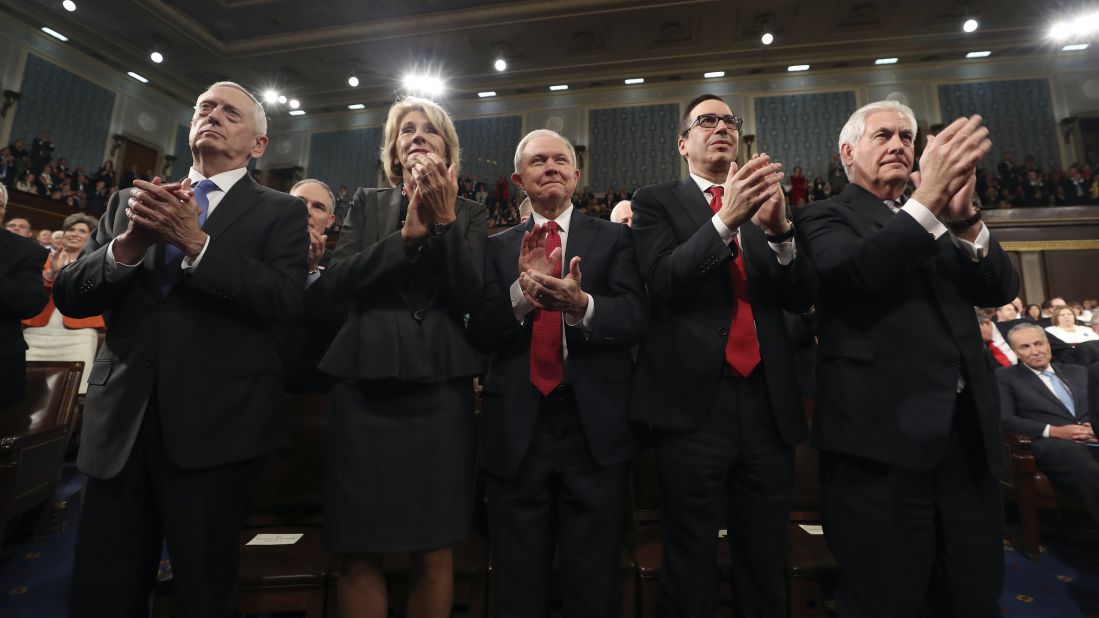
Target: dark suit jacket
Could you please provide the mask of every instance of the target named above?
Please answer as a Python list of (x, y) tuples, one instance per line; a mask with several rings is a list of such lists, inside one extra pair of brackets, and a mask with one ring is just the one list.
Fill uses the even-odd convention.
[(32, 240), (17, 235), (6, 230), (0, 230), (0, 359), (11, 359), (11, 362), (0, 361), (0, 408), (20, 399), (24, 391), (25, 377), (25, 363), (21, 360), (27, 347), (22, 334), (20, 320), (36, 316), (44, 308), (48, 300), (41, 274), (47, 251)]
[(945, 449), (957, 397), (958, 377), (963, 377), (977, 407), (987, 462), (993, 472), (1001, 466), (998, 392), (972, 307), (1002, 306), (1016, 296), (1020, 280), (999, 244), (992, 238), (987, 256), (977, 263), (946, 234), (936, 240), (905, 211), (895, 215), (879, 199), (852, 182), (834, 199), (814, 203), (798, 212), (799, 248), (808, 252), (820, 276), (818, 388), (813, 439), (818, 448), (859, 456), (903, 467), (925, 469), (934, 466)]
[[(635, 246), (641, 272), (651, 297), (652, 317), (648, 336), (640, 348), (633, 392), (633, 417), (640, 422), (674, 430), (688, 430), (700, 424), (710, 410), (725, 369), (725, 350), (733, 304), (733, 290), (729, 263), (735, 258), (712, 225), (708, 201), (690, 177), (682, 181), (658, 184), (639, 189), (633, 196)], [(772, 411), (783, 441), (790, 446), (805, 439), (806, 425), (802, 400), (797, 387), (794, 356), (782, 310), (801, 314), (811, 307), (817, 283), (812, 267), (799, 255), (787, 266), (780, 265), (759, 227), (749, 223), (740, 228), (751, 303)]]
[(212, 239), (199, 265), (182, 277), (165, 298), (159, 289), (165, 259), (163, 242), (149, 249), (140, 266), (121, 281), (108, 282), (104, 273), (109, 242), (126, 229), (128, 190), (116, 192), (80, 260), (60, 272), (53, 289), (55, 303), (62, 312), (75, 318), (104, 314), (108, 332), (90, 373), (78, 464), (85, 473), (98, 478), (113, 478), (126, 462), (141, 425), (146, 401), (157, 396), (165, 449), (174, 462), (185, 468), (203, 468), (254, 457), (285, 444), (286, 428), (276, 330), (278, 323), (300, 316), (306, 269), (307, 230), (302, 221), (304, 206), (301, 200), (263, 187), (246, 175), (230, 189), (202, 227)]
[(1077, 423), (1089, 422), (1088, 369), (1082, 366), (1054, 363), (1052, 367), (1057, 375), (1066, 383), (1072, 395), (1075, 408), (1075, 417), (1065, 406), (1028, 367), (1021, 363), (1010, 367), (1004, 367), (996, 371), (999, 387), (1003, 429), (1034, 438), (1040, 438), (1046, 425), (1059, 426)]
[[(631, 369), (630, 346), (639, 341), (646, 327), (644, 293), (635, 262), (630, 230), (625, 226), (587, 216), (574, 208), (571, 215), (563, 267), (575, 256), (581, 256), (581, 288), (595, 299), (591, 333), (587, 336), (576, 328), (564, 326), (568, 350), (563, 383), (572, 385), (589, 448), (595, 463), (606, 466), (628, 461), (634, 448), (627, 410)], [(489, 238), (485, 260), (485, 300), (471, 316), (470, 330), (479, 348), (493, 354), (483, 386), (483, 402), (480, 423), (481, 466), (490, 473), (505, 477), (513, 477), (527, 451), (536, 427), (541, 395), (530, 382), (530, 354), (533, 313), (521, 324), (515, 318), (508, 289), (518, 277), (518, 256), (523, 233), (533, 227), (533, 219)]]
[(400, 190), (358, 188), (344, 223), (333, 261), (321, 278), (335, 301), (352, 303), (349, 315), (319, 366), (323, 371), (341, 379), (419, 381), (438, 382), (482, 373), (485, 359), (472, 348), (466, 333), (464, 318), (480, 300), (483, 283), (482, 269), (487, 217), (484, 205), (460, 198), (456, 202), (456, 222), (442, 238), (426, 240), (417, 250), (405, 251), (400, 233)]
[(319, 363), (347, 318), (351, 302), (337, 302), (333, 297), (324, 270), (331, 262), (334, 252), (327, 250), (318, 265), (322, 268), (318, 277), (304, 291), (304, 314), (301, 319), (285, 324), (281, 334), (280, 354), (283, 360), (285, 385), (288, 392), (303, 393), (327, 392), (331, 385), (332, 378), (319, 370)]

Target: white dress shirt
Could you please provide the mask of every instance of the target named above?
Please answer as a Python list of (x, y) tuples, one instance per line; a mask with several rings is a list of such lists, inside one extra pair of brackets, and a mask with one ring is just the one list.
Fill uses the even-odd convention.
[[(774, 252), (779, 263), (784, 266), (789, 264), (796, 258), (796, 247), (794, 237), (779, 243), (767, 242)], [(724, 243), (729, 246), (735, 236), (738, 236), (738, 246), (740, 229), (732, 230), (726, 226), (716, 212), (711, 219), (712, 224)], [(709, 188), (722, 185), (714, 183), (691, 172), (690, 176), (698, 186), (707, 202), (711, 201), (711, 194), (706, 192)]]
[[(950, 230), (925, 206), (916, 199), (909, 199), (904, 206), (893, 211), (902, 210), (911, 216), (930, 234), (937, 239)], [(990, 234), (988, 228), (980, 221), (981, 228), (976, 239), (971, 242), (952, 234), (951, 238), (955, 245), (967, 252), (974, 261), (979, 261), (987, 255)]]
[[(208, 202), (207, 219), (211, 216), (229, 190), (248, 173), (246, 166), (214, 175), (209, 179), (217, 185), (218, 189), (210, 191), (206, 194)], [(141, 261), (134, 264), (124, 264), (116, 261), (113, 251), (113, 238), (106, 252), (105, 275), (107, 281), (112, 282), (123, 279), (139, 265)], [(181, 268), (187, 270), (197, 268), (209, 245), (211, 238), (207, 236), (204, 246), (197, 257), (193, 261), (186, 257), (182, 259)], [(192, 167), (189, 172), (188, 176), (191, 180), (192, 188), (206, 178)]]
[[(536, 308), (524, 297), (518, 278), (510, 287), (509, 291), (514, 314), (519, 324), (524, 324), (527, 316)], [(561, 243), (562, 276), (568, 273), (568, 264), (565, 260), (568, 235), (568, 228), (571, 223), (571, 216), (574, 206), (570, 206), (554, 220), (557, 224)], [(583, 317), (578, 323), (572, 323), (566, 312), (561, 312), (565, 325), (579, 329), (587, 336), (591, 331), (591, 324), (594, 313), (595, 299), (589, 294), (583, 292), (588, 299), (587, 308)], [(535, 225), (543, 225), (548, 222), (547, 218), (536, 212), (531, 213)], [(567, 340), (564, 327), (562, 333), (564, 358), (568, 357)], [(580, 267), (583, 271), (583, 262)]]

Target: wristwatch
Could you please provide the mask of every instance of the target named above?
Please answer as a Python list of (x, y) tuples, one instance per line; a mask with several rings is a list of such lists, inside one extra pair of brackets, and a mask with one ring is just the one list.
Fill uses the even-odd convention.
[(429, 236), (433, 238), (441, 238), (450, 230), (453, 225), (453, 222), (449, 223), (432, 223), (428, 225)]
[(944, 221), (945, 225), (953, 232), (958, 233), (963, 232), (981, 220), (982, 216), (982, 210), (978, 207), (977, 207), (974, 214), (965, 219), (956, 221)]

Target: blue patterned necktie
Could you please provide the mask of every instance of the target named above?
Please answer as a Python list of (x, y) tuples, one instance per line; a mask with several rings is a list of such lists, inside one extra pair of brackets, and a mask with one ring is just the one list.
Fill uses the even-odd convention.
[(1055, 394), (1065, 406), (1071, 414), (1075, 417), (1075, 407), (1073, 397), (1059, 377), (1050, 369), (1041, 372), (1041, 374), (1049, 379)]
[[(161, 289), (162, 294), (166, 297), (179, 278), (183, 257), (183, 255), (179, 248), (170, 244), (165, 244), (164, 267)], [(212, 191), (219, 191), (220, 189), (214, 182), (208, 179), (204, 179), (193, 187), (195, 199), (199, 208), (198, 224), (201, 229), (206, 220), (209, 207), (208, 193)]]

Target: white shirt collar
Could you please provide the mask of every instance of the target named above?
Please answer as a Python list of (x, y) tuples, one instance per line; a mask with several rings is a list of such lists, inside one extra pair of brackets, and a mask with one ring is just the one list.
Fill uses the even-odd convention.
[[(214, 175), (208, 179), (215, 183), (220, 191), (226, 193), (240, 180), (248, 173), (247, 167), (242, 167)], [(188, 177), (192, 180), (192, 185), (196, 185), (202, 180), (207, 179), (193, 167), (189, 171)]]
[(702, 193), (708, 195), (706, 192), (709, 188), (716, 185), (718, 186), (722, 186), (722, 183), (715, 183), (695, 174), (693, 172), (689, 174), (699, 188)]
[(1044, 371), (1049, 371), (1056, 375), (1056, 373), (1052, 365), (1052, 362), (1047, 366), (1045, 370), (1036, 370), (1028, 365), (1025, 365), (1020, 359), (1020, 364), (1022, 364), (1038, 376), (1041, 377)]
[[(559, 233), (568, 234), (568, 224), (569, 224), (574, 206), (570, 205), (554, 220), (560, 229)], [(532, 210), (531, 216), (533, 217), (535, 225), (544, 225), (548, 220), (547, 218)]]

